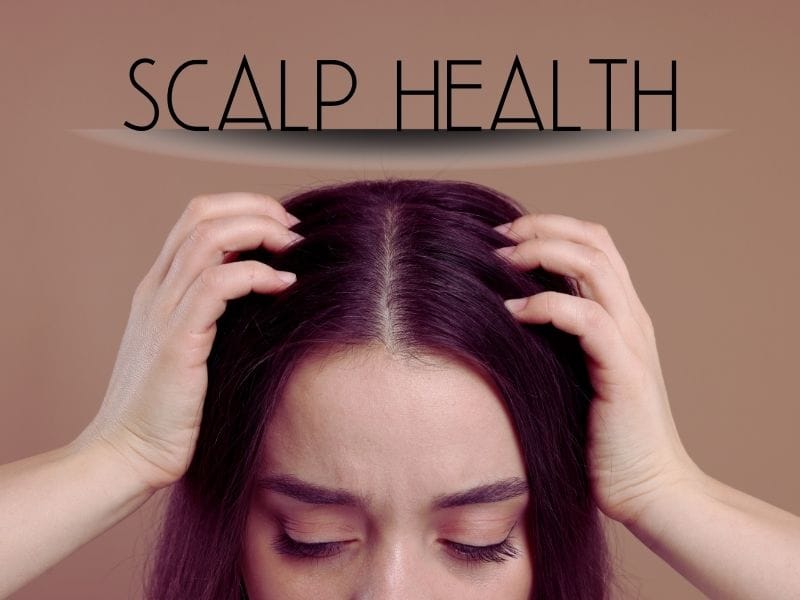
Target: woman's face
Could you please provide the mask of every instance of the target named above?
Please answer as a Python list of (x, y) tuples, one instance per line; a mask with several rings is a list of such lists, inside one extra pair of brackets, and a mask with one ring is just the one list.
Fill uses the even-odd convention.
[(250, 600), (330, 599), (335, 600), (528, 599), (532, 588), (532, 559), (525, 526), (529, 496), (523, 460), (510, 419), (496, 390), (473, 369), (460, 363), (430, 356), (431, 366), (395, 358), (379, 347), (362, 347), (348, 353), (307, 359), (294, 373), (267, 429), (257, 487), (251, 501), (243, 550), (243, 573)]

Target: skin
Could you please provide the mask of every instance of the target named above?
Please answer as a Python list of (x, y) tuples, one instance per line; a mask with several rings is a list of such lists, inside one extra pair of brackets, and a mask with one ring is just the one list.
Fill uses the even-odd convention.
[[(273, 293), (291, 284), (270, 267), (255, 261), (236, 261), (237, 252), (262, 245), (277, 252), (299, 237), (288, 229), (296, 222), (276, 199), (255, 194), (234, 193), (194, 198), (171, 231), (154, 265), (137, 287), (111, 379), (97, 415), (74, 441), (53, 450), (0, 466), (0, 598), (4, 598), (137, 509), (156, 492), (181, 478), (194, 451), (207, 384), (206, 362), (226, 301), (251, 293)], [(500, 228), (510, 239), (505, 256), (522, 270), (540, 266), (577, 280), (580, 297), (546, 291), (507, 305), (520, 322), (549, 323), (580, 338), (597, 394), (590, 413), (587, 454), (595, 502), (606, 515), (618, 521), (710, 598), (738, 600), (800, 598), (800, 518), (723, 483), (703, 472), (688, 456), (676, 431), (659, 362), (652, 322), (640, 302), (624, 263), (603, 225), (559, 215), (530, 214)], [(471, 587), (443, 567), (448, 561), (437, 539), (457, 540), (464, 533), (427, 520), (423, 508), (435, 494), (456, 492), (475, 481), (471, 472), (456, 479), (444, 471), (435, 483), (373, 439), (371, 450), (391, 467), (391, 477), (362, 455), (349, 456), (360, 468), (349, 475), (343, 469), (321, 472), (308, 464), (289, 465), (286, 450), (293, 442), (276, 432), (268, 468), (292, 469), (322, 485), (346, 486), (354, 494), (372, 493), (373, 502), (347, 524), (354, 543), (327, 579), (367, 597), (402, 597), (405, 591), (416, 590), (415, 598), (462, 598), (483, 586), (528, 586), (520, 557), (498, 565), (503, 582), (477, 577)], [(433, 374), (414, 365), (394, 365), (384, 376), (413, 379), (428, 377), (435, 390), (448, 377), (475, 393), (475, 410), (497, 410), (496, 398), (454, 365)], [(270, 539), (269, 514), (277, 510), (263, 494), (247, 540)], [(426, 427), (444, 424), (428, 405), (412, 402), (379, 405), (387, 410), (405, 406), (408, 417), (424, 416)], [(252, 558), (247, 584), (257, 586), (262, 544), (243, 541), (243, 552)], [(510, 449), (496, 466), (481, 463), (481, 475), (506, 475), (515, 463)], [(299, 392), (284, 414), (284, 428), (298, 427), (291, 414), (310, 398)], [(383, 360), (378, 354), (351, 366), (372, 371)], [(374, 560), (377, 569), (356, 577), (354, 564)], [(472, 452), (462, 444), (458, 456), (447, 457), (453, 469), (463, 468), (461, 452)], [(440, 577), (469, 591), (449, 595)], [(302, 518), (308, 526), (334, 523), (333, 518)], [(407, 451), (400, 427), (386, 430)], [(494, 441), (511, 440), (510, 431), (494, 430)], [(291, 586), (310, 581), (304, 566)], [(442, 450), (441, 440), (424, 439), (430, 450)], [(463, 516), (442, 517), (466, 523), (479, 521)], [(445, 411), (448, 399), (440, 394), (438, 409)], [(446, 431), (447, 439), (461, 439), (459, 431)], [(387, 402), (375, 393), (369, 402)], [(499, 414), (490, 422), (501, 428)], [(413, 385), (406, 400), (413, 400)]]
[[(306, 360), (293, 375), (265, 435), (259, 485), (252, 499), (243, 554), (245, 580), (251, 600), (318, 598), (369, 599), (438, 598), (526, 600), (532, 584), (532, 564), (526, 530), (526, 513), (529, 497), (524, 465), (511, 420), (493, 386), (468, 366), (431, 356), (423, 364), (394, 357), (380, 346)], [(511, 478), (519, 482), (511, 498), (433, 508), (435, 499)], [(305, 543), (346, 541), (334, 555), (322, 558), (303, 558), (279, 552), (272, 542), (284, 532)], [(320, 504), (320, 498), (297, 494), (296, 486), (281, 485), (287, 475), (330, 489), (343, 490), (362, 499), (360, 507), (342, 503)], [(501, 543), (507, 538), (518, 554), (501, 561), (469, 561), (447, 543), (483, 546)]]

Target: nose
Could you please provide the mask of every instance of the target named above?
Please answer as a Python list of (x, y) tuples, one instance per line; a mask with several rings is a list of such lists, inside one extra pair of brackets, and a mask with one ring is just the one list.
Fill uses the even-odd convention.
[(358, 577), (357, 590), (351, 600), (434, 600), (433, 587), (428, 580), (431, 560), (417, 542), (407, 539), (396, 539), (378, 544), (365, 563), (364, 571)]

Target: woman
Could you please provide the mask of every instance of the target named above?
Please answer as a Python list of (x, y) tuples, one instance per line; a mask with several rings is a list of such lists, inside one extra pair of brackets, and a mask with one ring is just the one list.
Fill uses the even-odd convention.
[(193, 200), (170, 234), (157, 261), (138, 286), (116, 366), (99, 414), (76, 440), (65, 447), (2, 467), (0, 596), (8, 594), (140, 506), (156, 490), (174, 484), (147, 586), (149, 599), (387, 598), (606, 598), (610, 570), (597, 509), (619, 521), (709, 596), (717, 598), (782, 598), (800, 594), (800, 519), (704, 475), (684, 450), (671, 417), (651, 323), (634, 290), (624, 264), (604, 227), (563, 216), (525, 214), (521, 206), (489, 188), (463, 182), (385, 179), (308, 190), (283, 202), (252, 194), (229, 194)]

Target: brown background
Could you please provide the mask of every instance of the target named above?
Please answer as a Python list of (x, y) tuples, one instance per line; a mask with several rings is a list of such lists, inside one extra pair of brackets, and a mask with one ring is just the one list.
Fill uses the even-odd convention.
[[(636, 2), (594, 3), (571, 1), (546, 3), (516, 2), (293, 3), (221, 2), (128, 3), (127, 7), (102, 3), (3, 2), (0, 30), (2, 201), (0, 205), (0, 274), (2, 282), (0, 461), (6, 462), (68, 442), (90, 421), (102, 398), (127, 317), (131, 293), (156, 256), (167, 233), (190, 198), (200, 193), (249, 189), (279, 197), (301, 186), (370, 176), (430, 176), (480, 181), (521, 199), (533, 210), (559, 212), (604, 223), (616, 240), (655, 324), (674, 415), (685, 444), (700, 466), (719, 479), (795, 513), (800, 513), (796, 431), (800, 410), (794, 379), (798, 354), (797, 184), (798, 9), (790, 2), (670, 2), (648, 7)], [(394, 61), (402, 57), (413, 86), (429, 85), (433, 59), (482, 59), (483, 66), (464, 68), (464, 80), (482, 82), (483, 90), (459, 92), (456, 122), (489, 125), (514, 56), (519, 53), (546, 124), (550, 128), (551, 59), (560, 59), (561, 117), (565, 123), (603, 128), (604, 74), (588, 57), (641, 59), (644, 87), (666, 87), (670, 58), (678, 61), (678, 128), (731, 128), (727, 135), (676, 149), (618, 159), (529, 168), (478, 170), (384, 171), (281, 169), (175, 158), (103, 145), (67, 131), (74, 128), (120, 128), (124, 120), (146, 122), (150, 108), (127, 80), (130, 63), (145, 55), (158, 61), (145, 78), (164, 106), (166, 82), (176, 66), (189, 58), (207, 58), (210, 65), (187, 72), (178, 92), (185, 120), (217, 125), (243, 52), (248, 55), (273, 123), (278, 123), (278, 60), (288, 59), (290, 122), (313, 125), (314, 59), (347, 60), (359, 74), (359, 91), (346, 107), (326, 111), (324, 127), (394, 127)], [(139, 566), (152, 532), (159, 501), (155, 500), (15, 595), (14, 599), (138, 597)], [(622, 528), (612, 524), (624, 597), (662, 599), (704, 597)], [(631, 63), (615, 76), (615, 126), (632, 128)], [(643, 100), (642, 127), (669, 127), (667, 100)], [(431, 127), (431, 100), (419, 98), (406, 104), (407, 127)], [(244, 114), (254, 107), (243, 93), (232, 114)], [(163, 105), (160, 127), (175, 127)]]

